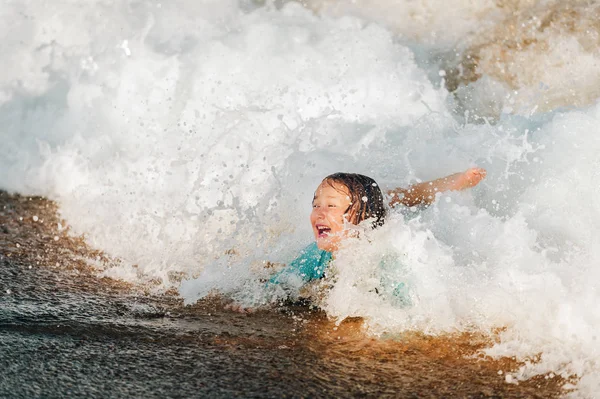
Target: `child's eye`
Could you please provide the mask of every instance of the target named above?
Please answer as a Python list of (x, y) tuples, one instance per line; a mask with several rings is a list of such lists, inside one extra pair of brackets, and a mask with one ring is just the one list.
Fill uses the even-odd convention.
[(332, 204), (327, 205), (330, 207), (336, 207), (336, 205)]

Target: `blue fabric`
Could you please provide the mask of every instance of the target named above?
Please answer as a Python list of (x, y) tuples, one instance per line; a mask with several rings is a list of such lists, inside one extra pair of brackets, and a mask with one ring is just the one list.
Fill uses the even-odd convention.
[(316, 242), (314, 242), (302, 250), (299, 256), (283, 269), (269, 280), (269, 283), (277, 284), (282, 282), (292, 275), (298, 276), (305, 282), (322, 278), (329, 263), (332, 258), (332, 253), (318, 249)]
[[(303, 249), (297, 258), (270, 279), (267, 285), (272, 284), (289, 284), (293, 285), (305, 283), (322, 278), (332, 258), (332, 253), (319, 249), (316, 243), (312, 243)], [(412, 305), (410, 289), (406, 283), (397, 281), (397, 277), (396, 273), (398, 265), (398, 259), (394, 256), (384, 256), (379, 264), (382, 272), (380, 286), (374, 290), (381, 295), (391, 298), (392, 302), (400, 306), (408, 306)]]

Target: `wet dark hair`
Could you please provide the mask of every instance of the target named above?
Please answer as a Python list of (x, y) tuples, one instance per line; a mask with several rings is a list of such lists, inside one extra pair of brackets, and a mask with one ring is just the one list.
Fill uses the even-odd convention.
[(375, 180), (367, 176), (351, 173), (343, 173), (339, 172), (328, 176), (323, 181), (335, 188), (332, 183), (337, 183), (345, 186), (348, 190), (350, 197), (351, 204), (344, 213), (348, 215), (348, 221), (353, 224), (356, 225), (365, 220), (373, 217), (372, 228), (376, 228), (383, 225), (387, 213), (382, 192)]

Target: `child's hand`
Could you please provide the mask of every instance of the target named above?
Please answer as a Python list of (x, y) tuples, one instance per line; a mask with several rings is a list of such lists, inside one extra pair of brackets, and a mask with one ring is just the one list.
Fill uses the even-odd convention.
[(484, 179), (487, 173), (485, 169), (481, 168), (471, 168), (463, 172), (457, 174), (455, 178), (453, 186), (450, 190), (461, 190), (472, 187), (476, 186), (483, 179)]

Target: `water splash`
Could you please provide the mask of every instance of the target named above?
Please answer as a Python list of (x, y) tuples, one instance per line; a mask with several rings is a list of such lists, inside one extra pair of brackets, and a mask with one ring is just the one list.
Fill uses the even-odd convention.
[[(452, 43), (465, 36), (473, 44), (473, 32), (502, 32), (497, 24), (515, 9), (530, 10), (528, 4), (505, 8), (489, 3), (459, 17), (447, 36), (401, 36), (376, 15), (316, 14), (293, 2), (278, 8), (228, 2), (179, 1), (167, 4), (152, 2), (103, 2), (55, 7), (8, 3), (1, 8), (4, 54), (8, 55), (0, 82), (1, 166), (0, 188), (44, 195), (59, 201), (62, 213), (76, 233), (84, 233), (89, 243), (122, 261), (103, 273), (138, 283), (157, 281), (163, 291), (187, 278), (180, 293), (190, 302), (217, 289), (248, 303), (265, 301), (262, 262), (286, 263), (310, 240), (308, 217), (311, 194), (323, 176), (339, 170), (368, 174), (387, 189), (445, 175), (477, 164), (488, 169), (488, 179), (472, 192), (443, 195), (435, 205), (411, 218), (395, 213), (385, 227), (374, 234), (373, 243), (357, 242), (337, 256), (338, 281), (322, 303), (332, 317), (364, 316), (374, 333), (411, 329), (427, 332), (506, 328), (489, 354), (532, 358), (542, 352), (539, 363), (529, 362), (515, 376), (523, 378), (544, 372), (581, 376), (578, 393), (589, 396), (599, 389), (595, 332), (600, 323), (593, 311), (597, 298), (595, 266), (600, 258), (595, 242), (600, 222), (598, 191), (600, 107), (591, 88), (581, 102), (568, 100), (573, 87), (560, 66), (544, 69), (543, 84), (553, 80), (553, 102), (542, 96), (539, 104), (528, 100), (541, 77), (534, 67), (501, 79), (492, 60), (501, 40), (495, 35), (479, 48), (478, 80), (465, 79), (452, 87), (442, 58), (456, 50)], [(542, 43), (559, 43), (550, 54), (530, 48), (508, 51), (507, 66), (545, 64), (564, 57), (587, 77), (598, 48), (590, 41), (573, 51), (577, 34), (560, 28), (573, 19), (555, 17), (550, 29), (527, 31)], [(395, 275), (411, 284), (413, 307), (400, 307), (373, 294), (369, 285), (382, 255), (395, 255), (403, 266)], [(442, 8), (423, 1), (415, 4), (438, 27), (448, 19)], [(420, 13), (399, 14), (398, 25), (413, 26)], [(562, 103), (581, 107), (573, 110), (555, 110)], [(523, 94), (507, 98), (506, 86)]]

